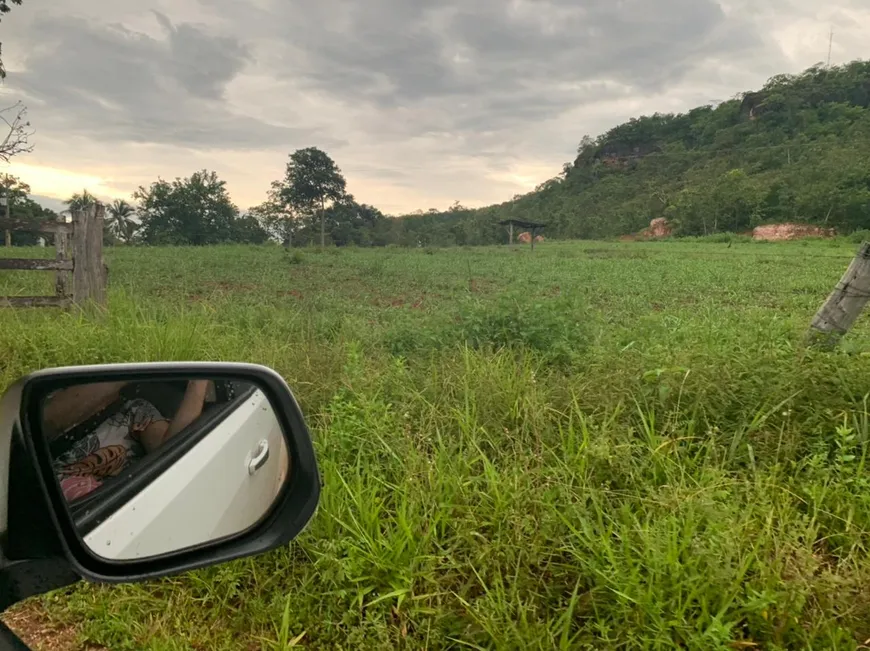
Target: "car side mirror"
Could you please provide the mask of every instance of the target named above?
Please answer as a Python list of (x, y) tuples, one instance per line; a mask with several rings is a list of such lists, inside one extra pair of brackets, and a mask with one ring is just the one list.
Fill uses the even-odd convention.
[(262, 553), (293, 540), (311, 520), (319, 500), (320, 482), (311, 437), (294, 396), (282, 378), (269, 368), (249, 364), (184, 362), (86, 366), (44, 370), (20, 379), (0, 400), (0, 544), (7, 561), (64, 557), (76, 574), (95, 582), (124, 582), (153, 578)]

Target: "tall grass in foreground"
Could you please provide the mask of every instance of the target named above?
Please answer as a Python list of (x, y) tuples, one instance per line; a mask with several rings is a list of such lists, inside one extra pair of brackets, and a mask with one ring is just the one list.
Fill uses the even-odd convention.
[[(604, 247), (584, 244), (537, 250), (534, 259), (497, 249), (466, 252), (345, 252), (286, 264), (280, 254), (239, 247), (196, 251), (118, 252), (109, 315), (97, 318), (28, 312), (0, 313), (0, 387), (29, 368), (60, 363), (162, 359), (242, 359), (274, 365), (293, 385), (313, 427), (325, 485), (320, 513), (295, 544), (270, 554), (147, 584), (124, 586), (76, 586), (41, 599), (53, 618), (78, 624), (84, 637), (113, 649), (464, 648), (853, 649), (870, 636), (870, 478), (866, 469), (870, 430), (870, 359), (861, 354), (868, 331), (859, 326), (848, 353), (818, 354), (799, 349), (801, 329), (849, 261), (849, 250), (832, 259), (803, 257), (802, 248), (735, 244), (736, 256), (715, 257), (707, 244)], [(155, 262), (164, 277), (145, 281), (140, 270)]]

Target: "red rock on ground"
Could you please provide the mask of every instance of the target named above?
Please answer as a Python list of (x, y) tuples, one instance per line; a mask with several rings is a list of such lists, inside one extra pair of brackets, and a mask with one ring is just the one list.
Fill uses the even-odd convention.
[(657, 239), (671, 236), (673, 233), (673, 228), (666, 218), (658, 218), (651, 220), (649, 227), (635, 235), (622, 236), (625, 238), (631, 238), (622, 241), (633, 241), (636, 239)]
[(794, 240), (809, 237), (833, 237), (835, 234), (835, 230), (831, 228), (823, 228), (807, 224), (789, 223), (783, 223), (779, 224), (770, 224), (756, 227), (752, 232), (753, 239), (758, 240), (771, 241)]
[(670, 236), (673, 232), (673, 228), (666, 218), (658, 218), (651, 220), (650, 225), (645, 233), (648, 237), (655, 238), (661, 238)]

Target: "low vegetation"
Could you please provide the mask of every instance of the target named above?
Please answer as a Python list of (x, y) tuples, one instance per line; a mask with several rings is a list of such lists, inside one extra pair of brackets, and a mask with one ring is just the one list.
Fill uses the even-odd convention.
[[(870, 440), (870, 325), (862, 319), (836, 354), (807, 351), (799, 344), (809, 320), (854, 255), (855, 245), (842, 240), (767, 244), (735, 241), (546, 244), (539, 247), (421, 250), (348, 248), (294, 256), (277, 247), (117, 248), (107, 251), (111, 271), (110, 310), (101, 316), (28, 310), (0, 310), (0, 389), (27, 371), (51, 365), (162, 359), (245, 360), (269, 364), (288, 378), (313, 428), (325, 485), (319, 514), (296, 543), (267, 555), (156, 582), (123, 586), (78, 585), (35, 600), (58, 625), (74, 625), (81, 638), (114, 649), (444, 648), (823, 648), (854, 649), (870, 636), (870, 480), (867, 469)], [(0, 273), (0, 294), (52, 292), (51, 274)], [(33, 255), (40, 250), (13, 249), (16, 255)]]

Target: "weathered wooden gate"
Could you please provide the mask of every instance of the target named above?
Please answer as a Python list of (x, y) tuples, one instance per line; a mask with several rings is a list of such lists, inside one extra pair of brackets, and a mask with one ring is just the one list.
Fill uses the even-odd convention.
[(0, 270), (56, 271), (55, 296), (14, 296), (0, 297), (0, 307), (67, 307), (71, 305), (84, 306), (90, 303), (104, 306), (106, 302), (107, 268), (103, 261), (102, 254), (104, 207), (98, 204), (73, 213), (72, 222), (48, 222), (35, 227), (25, 222), (12, 220), (0, 220), (0, 229), (12, 231), (32, 231), (55, 235), (56, 259), (32, 259), (0, 258)]

